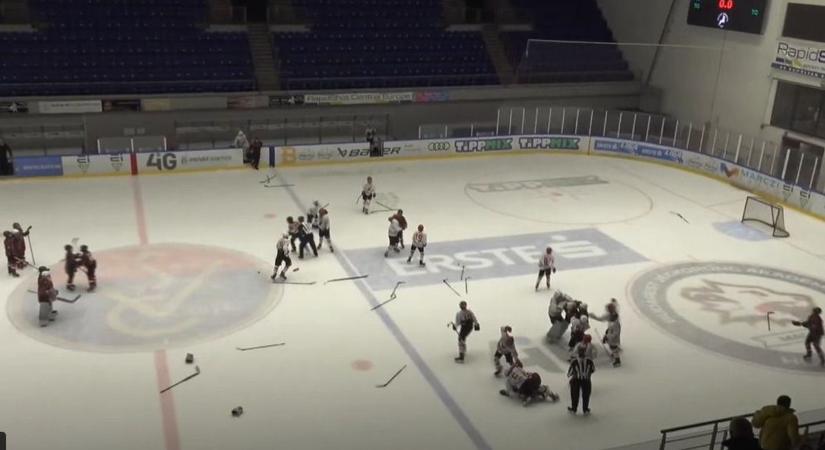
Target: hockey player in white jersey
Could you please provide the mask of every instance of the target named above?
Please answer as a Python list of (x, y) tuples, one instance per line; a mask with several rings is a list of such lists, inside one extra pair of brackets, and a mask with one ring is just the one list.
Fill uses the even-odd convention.
[(535, 286), (535, 290), (538, 291), (542, 278), (546, 276), (546, 285), (549, 290), (550, 288), (550, 281), (551, 273), (556, 273), (555, 262), (555, 258), (552, 253), (553, 251), (551, 247), (547, 247), (546, 252), (539, 260), (538, 263), (539, 271), (537, 280)]
[(330, 252), (334, 253), (334, 249), (331, 241), (330, 232), (330, 221), (328, 211), (324, 208), (320, 208), (319, 211), (318, 227), (319, 231), (319, 239), (318, 250), (322, 250), (325, 238), (327, 242)]
[(501, 336), (497, 344), (496, 352), (494, 353), (493, 357), (495, 369), (494, 375), (499, 376), (503, 369), (500, 360), (502, 355), (510, 366), (514, 365), (518, 360), (518, 353), (515, 346), (514, 338), (509, 334), (512, 332), (512, 328), (508, 325), (500, 327)]
[(460, 309), (456, 314), (455, 321), (451, 324), (454, 331), (458, 332), (458, 348), (459, 354), (454, 360), (458, 363), (463, 363), (464, 361), (466, 350), (466, 339), (472, 331), (480, 331), (480, 326), (475, 315), (471, 310), (467, 308), (467, 302), (462, 300), (459, 304)]
[(595, 320), (607, 322), (607, 327), (602, 342), (609, 347), (609, 353), (614, 367), (619, 367), (621, 363), (620, 355), (621, 351), (621, 325), (618, 312), (618, 301), (614, 298), (605, 306), (605, 313), (599, 316), (592, 314), (589, 316)]
[(369, 214), (369, 210), (370, 204), (372, 200), (376, 195), (375, 185), (373, 184), (373, 180), (371, 176), (368, 176), (366, 182), (362, 188), (361, 198), (363, 202), (362, 212), (365, 214)]
[(320, 209), (322, 208), (319, 201), (315, 200), (312, 204), (307, 211), (306, 220), (309, 225), (314, 229), (318, 229), (319, 225), (318, 222)]
[(280, 274), (280, 279), (286, 280), (286, 272), (292, 264), (291, 259), (289, 256), (290, 248), (289, 235), (285, 233), (277, 244), (277, 253), (274, 267), (274, 271), (271, 279), (275, 280), (278, 276), (278, 271), (281, 265), (286, 264)]
[(423, 260), (424, 254), (424, 250), (427, 244), (427, 235), (424, 231), (424, 225), (419, 225), (416, 232), (413, 234), (411, 247), (409, 256), (406, 263), (410, 263), (416, 251), (419, 251), (420, 257), (419, 265), (423, 267), (425, 264)]
[(400, 252), (399, 246), (399, 234), (401, 230), (400, 223), (392, 216), (388, 218), (389, 223), (388, 232), (388, 236), (389, 244), (385, 252), (384, 256), (388, 257), (390, 251)]
[(586, 303), (579, 303), (577, 307), (573, 311), (572, 317), (570, 320), (570, 339), (568, 345), (570, 351), (572, 351), (577, 344), (583, 340), (585, 334), (590, 328), (587, 309), (588, 307)]
[(551, 327), (547, 334), (547, 339), (549, 343), (555, 343), (559, 341), (567, 330), (570, 324), (569, 319), (562, 316), (566, 311), (568, 304), (576, 302), (570, 296), (560, 291), (556, 291), (551, 298), (548, 309), (548, 313), (551, 324)]
[(505, 388), (499, 391), (500, 394), (509, 397), (515, 397), (520, 399), (525, 407), (535, 400), (550, 400), (554, 402), (558, 400), (559, 396), (545, 385), (541, 384), (542, 380), (539, 374), (525, 370), (521, 362), (517, 361), (514, 365), (509, 368), (506, 373)]
[(598, 355), (597, 347), (592, 343), (592, 338), (590, 334), (585, 334), (580, 342), (577, 343), (570, 352), (569, 361), (571, 361), (574, 359), (580, 354), (580, 350), (583, 349), (585, 357), (594, 361)]

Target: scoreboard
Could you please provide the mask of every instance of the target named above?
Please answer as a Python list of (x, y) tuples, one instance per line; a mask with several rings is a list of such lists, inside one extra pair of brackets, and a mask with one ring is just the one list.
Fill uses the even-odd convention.
[(690, 0), (688, 16), (688, 24), (707, 27), (758, 34), (762, 32), (767, 0)]

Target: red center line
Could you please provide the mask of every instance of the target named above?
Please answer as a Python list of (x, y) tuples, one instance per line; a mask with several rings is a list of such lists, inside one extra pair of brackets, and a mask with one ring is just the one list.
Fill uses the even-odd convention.
[[(160, 395), (160, 401), (162, 417), (162, 425), (166, 450), (180, 450), (180, 439), (173, 394), (171, 390)], [(149, 244), (144, 204), (142, 194), (141, 185), (137, 176), (132, 176), (131, 181), (133, 196), (133, 203), (137, 230), (140, 245), (144, 246)], [(168, 365), (168, 358), (165, 350), (156, 350), (154, 354), (154, 361), (157, 383), (160, 390), (172, 384)]]

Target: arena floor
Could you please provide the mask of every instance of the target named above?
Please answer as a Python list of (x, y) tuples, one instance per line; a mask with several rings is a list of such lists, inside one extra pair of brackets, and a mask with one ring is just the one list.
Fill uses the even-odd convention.
[[(181, 175), (60, 180), (14, 180), (1, 183), (0, 222), (9, 228), (14, 221), (33, 225), (31, 238), (37, 263), (51, 266), (58, 288), (63, 289), (62, 247), (76, 237), (94, 252), (99, 262), (99, 290), (88, 295), (84, 275), (77, 277), (83, 296), (76, 304), (57, 303), (59, 317), (49, 328), (37, 327), (34, 271), (28, 269), (20, 279), (0, 278), (0, 296), (6, 299), (7, 314), (0, 322), (4, 383), (0, 384), (0, 422), (13, 449), (354, 449), (597, 449), (656, 439), (661, 428), (753, 411), (786, 392), (800, 412), (822, 407), (821, 387), (825, 369), (801, 361), (803, 332), (789, 321), (804, 318), (814, 305), (825, 306), (825, 279), (819, 274), (825, 257), (824, 224), (792, 210), (784, 211), (790, 238), (777, 239), (739, 222), (747, 193), (715, 180), (654, 164), (606, 157), (529, 155), (412, 162), (387, 162), (281, 169), (270, 183), (289, 186), (265, 187), (266, 172), (234, 171)], [(597, 362), (590, 418), (567, 414), (566, 349), (545, 343), (549, 290), (534, 291), (537, 253), (547, 244), (556, 247), (558, 272), (552, 286), (588, 303), (598, 313), (612, 296), (619, 300), (623, 329), (623, 367), (612, 368), (603, 350)], [(328, 203), (336, 252), (299, 260), (288, 281), (315, 285), (272, 285), (269, 280), (276, 242), (289, 215), (298, 216), (315, 199)], [(525, 365), (562, 396), (561, 402), (523, 406), (498, 394), (503, 382), (492, 375), (491, 350), (504, 324), (512, 325)], [(384, 259), (388, 211), (363, 215), (354, 202), (366, 175), (373, 175), (381, 197), (403, 209), (411, 228), (424, 223), (430, 242), (425, 269), (404, 263), (406, 253)], [(465, 299), (483, 327), (469, 337), (467, 363), (455, 364), (456, 334), (445, 327)], [(196, 371), (183, 358), (192, 352), (200, 374), (160, 396), (160, 390)], [(235, 348), (282, 343), (286, 345), (247, 352)], [(363, 274), (369, 278), (324, 284), (326, 280)], [(371, 312), (371, 308), (388, 299), (398, 281), (397, 299)], [(376, 388), (405, 365), (406, 369), (385, 388)], [(233, 419), (229, 411), (243, 405), (244, 416)], [(604, 323), (590, 322), (602, 334)]]

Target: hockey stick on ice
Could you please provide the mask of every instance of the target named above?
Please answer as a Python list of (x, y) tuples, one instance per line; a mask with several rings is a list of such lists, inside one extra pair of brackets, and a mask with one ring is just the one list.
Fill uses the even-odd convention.
[(280, 281), (275, 280), (274, 279), (273, 284), (278, 284), (299, 285), (314, 285), (318, 283), (314, 281), (312, 282), (300, 282)]
[(448, 286), (448, 288), (454, 292), (457, 296), (461, 297), (460, 293), (453, 288), (449, 283), (447, 279), (442, 279), (443, 283)]
[(268, 188), (276, 188), (287, 187), (291, 187), (295, 185), (293, 184), (282, 184), (280, 185), (266, 185), (263, 187)]
[(465, 294), (468, 294), (468, 280), (472, 277), (467, 277), (464, 279), (465, 283)]
[(376, 388), (384, 388), (388, 386), (407, 366), (406, 363), (402, 368), (397, 371), (386, 383), (380, 385), (376, 385)]
[[(77, 294), (74, 299), (69, 299), (62, 297), (58, 296), (57, 295), (56, 300), (67, 303), (74, 303), (82, 296), (81, 294)], [(32, 290), (27, 291), (34, 294), (38, 294), (36, 291)]]
[(670, 213), (675, 215), (677, 216), (686, 223), (690, 223), (683, 215), (679, 213), (674, 211), (670, 211)]
[(37, 265), (36, 264), (35, 256), (33, 250), (33, 245), (32, 247), (30, 236), (26, 236), (28, 243), (29, 249), (31, 254), (32, 260), (33, 265)]
[(266, 348), (276, 347), (285, 345), (286, 344), (282, 342), (282, 343), (271, 344), (258, 346), (248, 347), (236, 347), (237, 350), (242, 351), (246, 351), (259, 349)]
[(398, 297), (394, 296), (391, 296), (390, 299), (387, 300), (371, 308), (370, 307), (370, 311), (373, 311), (393, 301)]
[(464, 278), (465, 269), (465, 265), (462, 265), (461, 268), (460, 280), (463, 280)]
[(368, 275), (363, 275), (350, 277), (331, 279), (324, 282), (325, 286), (328, 283), (333, 282), (344, 281), (362, 279), (366, 278), (370, 275), (366, 274)]
[(768, 311), (766, 314), (768, 329), (768, 331), (771, 331), (771, 319), (770, 321), (771, 314), (773, 314), (776, 312), (772, 311)]
[(392, 292), (390, 297), (394, 299), (396, 296), (396, 291), (400, 285), (407, 283), (404, 281), (400, 281), (398, 282), (397, 282)]
[(160, 391), (160, 393), (163, 393), (195, 377), (200, 374), (200, 370), (198, 366), (195, 366), (195, 373), (188, 376), (168, 387)]
[(272, 179), (277, 177), (277, 175), (273, 174), (269, 175), (268, 175), (266, 179), (262, 181), (261, 181), (258, 183), (264, 184), (268, 184)]

